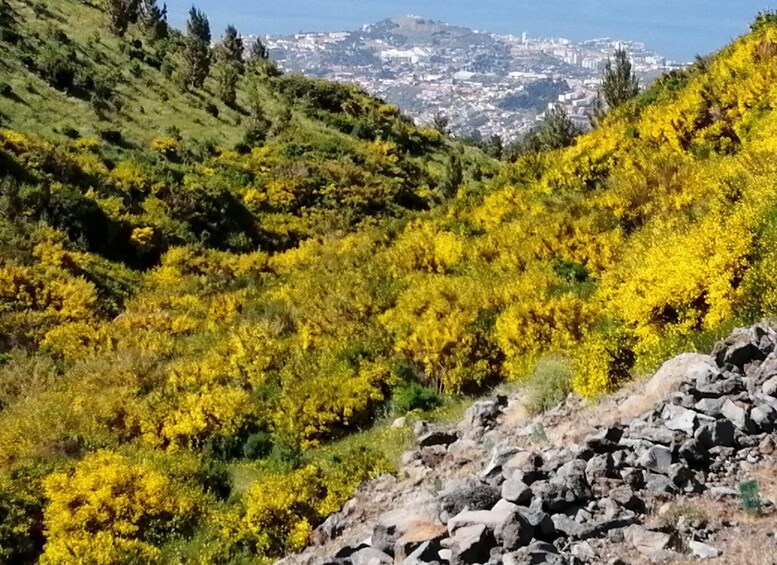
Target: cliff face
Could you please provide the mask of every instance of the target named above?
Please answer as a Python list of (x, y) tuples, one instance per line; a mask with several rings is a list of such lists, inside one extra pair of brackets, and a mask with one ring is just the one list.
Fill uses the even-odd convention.
[(588, 409), (569, 401), (541, 418), (523, 418), (518, 397), (502, 396), (474, 403), (455, 429), (431, 428), (425, 422), (416, 422), (417, 448), (404, 454), (399, 478), (384, 476), (364, 486), (354, 498), (313, 533), (313, 542), (319, 545), (287, 559), (283, 563), (375, 564), (384, 563), (422, 564), (625, 563), (674, 562), (713, 558), (726, 563), (769, 563), (774, 545), (774, 497), (775, 431), (777, 423), (777, 333), (764, 325), (738, 330), (717, 345), (711, 355), (683, 354), (666, 362), (651, 379)]

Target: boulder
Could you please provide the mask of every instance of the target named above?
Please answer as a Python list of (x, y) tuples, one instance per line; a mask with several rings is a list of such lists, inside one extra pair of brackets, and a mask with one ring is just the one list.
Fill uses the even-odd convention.
[(703, 468), (706, 464), (708, 460), (707, 451), (698, 439), (688, 439), (679, 446), (678, 451), (679, 458), (685, 462), (690, 468)]
[(762, 390), (763, 394), (773, 397), (777, 397), (777, 375), (767, 380), (762, 386)]
[(520, 512), (515, 512), (510, 515), (510, 518), (497, 527), (494, 531), (496, 541), (501, 544), (504, 551), (513, 551), (529, 544), (533, 538), (534, 532), (534, 528)]
[(496, 542), (491, 531), (482, 524), (475, 524), (459, 528), (450, 540), (450, 548), (452, 552), (450, 561), (451, 565), (465, 565), (475, 563), (485, 563), (489, 560), (491, 549), (496, 546)]
[(667, 474), (672, 463), (672, 451), (665, 446), (656, 445), (649, 449), (638, 458), (638, 465), (656, 473)]
[(640, 525), (635, 524), (626, 528), (624, 532), (624, 539), (638, 551), (642, 554), (651, 557), (659, 555), (670, 548), (672, 539), (670, 535), (662, 532), (651, 531)]
[(683, 383), (716, 375), (720, 372), (711, 356), (689, 353), (684, 353), (664, 363), (650, 380), (645, 383), (642, 393), (632, 396), (619, 406), (619, 412), (625, 416), (635, 416), (641, 413), (648, 406), (652, 406), (657, 402), (665, 399), (673, 392), (678, 390)]
[(394, 429), (404, 428), (407, 424), (407, 417), (402, 416), (404, 417), (399, 417), (394, 420), (391, 425), (391, 428)]
[(416, 530), (424, 530), (435, 523), (438, 510), (436, 502), (432, 501), (427, 502), (419, 501), (411, 509), (402, 508), (383, 514), (378, 520), (372, 532), (371, 546), (385, 553), (393, 554), (396, 542), (407, 533)]
[(327, 518), (324, 522), (313, 531), (310, 537), (310, 540), (313, 545), (323, 545), (337, 538), (342, 534), (344, 527), (342, 521), (342, 519), (339, 514), (333, 514)]
[(507, 522), (511, 520), (516, 513), (510, 509), (498, 510), (481, 510), (475, 511), (467, 510), (462, 512), (451, 518), (448, 522), (447, 526), (449, 534), (453, 536), (458, 529), (475, 525), (483, 525), (492, 532), (503, 526)]
[(697, 425), (698, 421), (696, 412), (676, 405), (666, 405), (662, 413), (662, 417), (665, 421), (665, 425), (669, 430), (680, 431), (692, 437)]
[(550, 544), (540, 541), (534, 541), (528, 546), (520, 549), (514, 552), (508, 553), (503, 556), (503, 565), (522, 565), (533, 564), (556, 565), (565, 565), (569, 562), (560, 555), (557, 548)]
[(750, 413), (750, 418), (756, 428), (764, 432), (769, 433), (773, 432), (777, 427), (777, 409), (775, 406), (768, 404), (763, 404), (753, 408)]
[(689, 541), (688, 547), (693, 555), (701, 559), (713, 559), (718, 557), (721, 555), (721, 551), (716, 547), (697, 541)]
[(740, 430), (747, 431), (753, 431), (753, 424), (748, 415), (746, 410), (734, 403), (729, 399), (725, 399), (721, 407), (721, 412), (724, 417), (730, 421)]
[(502, 499), (512, 503), (521, 505), (530, 503), (532, 496), (532, 492), (530, 487), (521, 480), (516, 478), (507, 479), (502, 485), (501, 494)]
[(586, 541), (582, 541), (574, 544), (570, 547), (570, 552), (572, 556), (581, 562), (586, 563), (591, 563), (596, 562), (598, 556), (597, 553), (590, 543)]
[(551, 518), (549, 514), (545, 513), (541, 508), (530, 508), (519, 507), (518, 512), (532, 527), (534, 531), (534, 536), (541, 539), (554, 539), (556, 536), (556, 531)]
[(445, 490), (441, 493), (440, 502), (440, 509), (449, 516), (454, 516), (465, 510), (490, 510), (500, 499), (500, 489), (477, 481), (456, 481), (447, 486)]
[(573, 460), (559, 467), (554, 478), (550, 481), (565, 487), (574, 494), (575, 500), (581, 501), (590, 499), (591, 495), (591, 490), (586, 477), (587, 462), (580, 460)]
[(718, 366), (723, 367), (727, 365), (732, 365), (741, 369), (746, 365), (755, 361), (763, 361), (773, 351), (777, 342), (774, 331), (762, 326), (756, 326), (749, 328), (737, 329), (727, 338), (716, 345), (713, 351), (713, 356)]
[(402, 535), (395, 543), (393, 554), (396, 561), (403, 561), (412, 557), (418, 561), (428, 561), (432, 559), (422, 559), (422, 557), (435, 557), (441, 548), (440, 542), (447, 537), (448, 531), (446, 527), (442, 525), (430, 523), (418, 523)]
[(459, 429), (467, 435), (473, 435), (477, 436), (494, 425), (499, 415), (501, 415), (503, 407), (500, 403), (494, 400), (483, 400), (475, 403), (469, 407), (465, 413), (464, 420), (459, 424)]
[(585, 472), (585, 478), (588, 483), (592, 484), (598, 479), (610, 477), (612, 476), (615, 470), (615, 466), (612, 455), (608, 454), (595, 455), (586, 463)]
[(372, 547), (367, 547), (357, 551), (350, 555), (348, 559), (351, 565), (389, 565), (394, 563), (394, 559), (389, 555)]
[(482, 477), (487, 480), (498, 480), (502, 475), (503, 466), (512, 458), (522, 450), (511, 447), (494, 447), (491, 458), (483, 472)]
[(434, 468), (444, 460), (447, 454), (447, 448), (443, 445), (431, 445), (433, 446), (423, 447), (419, 450), (421, 462), (427, 467)]
[(722, 417), (722, 406), (725, 399), (723, 398), (703, 398), (694, 405), (694, 410), (702, 414), (715, 418)]
[(702, 446), (709, 448), (718, 446), (721, 447), (730, 447), (734, 445), (735, 427), (731, 421), (725, 419), (703, 424), (695, 432), (694, 437), (699, 440)]

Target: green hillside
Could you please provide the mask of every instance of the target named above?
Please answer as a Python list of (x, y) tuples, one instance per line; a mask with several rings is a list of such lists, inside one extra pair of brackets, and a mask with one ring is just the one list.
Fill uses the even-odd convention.
[[(769, 13), (758, 18), (749, 34), (687, 71), (665, 77), (603, 119), (598, 127), (563, 150), (524, 153), (515, 163), (499, 165), (429, 130), (416, 128), (392, 108), (354, 88), (275, 74), (269, 61), (243, 65), (233, 108), (221, 102), (215, 64), (202, 89), (180, 81), (188, 39), (175, 32), (154, 42), (133, 23), (122, 40), (111, 34), (103, 11), (78, 1), (37, 4), (7, 1), (2, 8), (0, 177), (0, 560), (24, 563), (268, 562), (303, 546), (312, 528), (341, 506), (360, 482), (392, 468), (391, 453), (401, 450), (406, 432), (386, 429), (384, 416), (439, 409), (450, 395), (475, 394), (506, 381), (527, 381), (530, 404), (540, 410), (572, 390), (594, 400), (678, 350), (704, 344), (738, 322), (776, 315), (777, 219), (777, 24)], [(51, 73), (47, 62), (63, 53), (74, 72)], [(110, 88), (96, 88), (102, 75), (112, 75)]]

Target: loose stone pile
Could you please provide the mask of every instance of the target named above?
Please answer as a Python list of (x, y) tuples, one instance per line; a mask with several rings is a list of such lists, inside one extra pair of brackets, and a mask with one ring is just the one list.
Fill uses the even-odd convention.
[[(713, 532), (703, 524), (652, 525), (646, 511), (670, 497), (702, 495), (720, 498), (738, 496), (733, 487), (740, 478), (741, 464), (773, 461), (777, 420), (777, 332), (760, 326), (739, 330), (715, 348), (712, 356), (685, 354), (667, 362), (654, 379), (678, 378), (669, 396), (638, 417), (594, 431), (578, 445), (534, 450), (497, 446), (482, 473), (440, 485), (433, 499), (421, 506), (412, 505), (383, 515), (366, 542), (346, 547), (321, 563), (336, 565), (425, 564), (460, 564), (516, 565), (528, 563), (601, 563), (602, 544), (615, 542), (628, 544), (650, 561), (717, 557), (721, 552), (708, 541)], [(496, 424), (507, 402), (503, 397), (474, 404), (457, 430), (433, 430), (423, 424), (417, 425), (417, 449), (402, 457), (407, 472), (432, 467), (473, 447)], [(337, 514), (322, 527), (329, 538), (337, 534)]]

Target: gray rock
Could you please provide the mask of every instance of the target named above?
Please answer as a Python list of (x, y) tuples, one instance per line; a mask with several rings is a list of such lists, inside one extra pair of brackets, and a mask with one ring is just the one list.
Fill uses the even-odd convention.
[[(425, 563), (429, 563), (440, 560), (439, 559), (441, 547), (438, 541), (426, 541), (421, 544), (401, 561), (402, 565), (421, 565)], [(400, 562), (398, 557), (395, 562)]]
[(438, 552), (442, 548), (441, 541), (447, 537), (448, 532), (446, 527), (431, 523), (425, 524), (418, 524), (410, 529), (398, 539), (394, 546), (393, 554), (396, 562), (405, 561), (408, 565), (412, 562), (419, 562), (436, 560)]
[(638, 463), (641, 466), (656, 473), (667, 474), (672, 463), (672, 451), (663, 446), (658, 445), (650, 448), (639, 458)]
[(455, 432), (441, 431), (430, 431), (420, 436), (417, 441), (419, 447), (447, 446), (458, 440), (458, 436)]
[(569, 562), (561, 556), (553, 545), (540, 541), (534, 541), (528, 546), (520, 549), (514, 552), (508, 553), (503, 556), (503, 565), (531, 565), (535, 564), (554, 565), (565, 565)]
[(773, 432), (777, 426), (777, 408), (768, 404), (763, 404), (753, 408), (750, 413), (750, 418), (756, 428), (764, 432), (769, 433)]
[(693, 555), (701, 559), (711, 559), (719, 557), (721, 555), (721, 551), (716, 547), (697, 541), (690, 541), (688, 546)]
[(609, 497), (622, 507), (635, 512), (644, 512), (645, 508), (645, 504), (630, 487), (626, 485), (614, 488), (608, 491)]
[(596, 455), (587, 462), (585, 469), (585, 478), (588, 483), (592, 484), (598, 479), (612, 477), (615, 471), (615, 467), (612, 455), (605, 453), (607, 454)]
[(417, 438), (425, 434), (429, 431), (430, 427), (429, 423), (422, 420), (420, 420), (415, 423), (413, 431), (416, 438)]
[(608, 520), (590, 521), (581, 523), (571, 518), (565, 514), (554, 514), (551, 518), (553, 522), (556, 532), (572, 539), (583, 540), (601, 536), (608, 531), (613, 529), (622, 528), (630, 524), (635, 520), (635, 516), (623, 516)]
[(386, 565), (393, 564), (394, 560), (391, 556), (372, 547), (367, 547), (357, 551), (349, 556), (348, 559), (352, 565)]
[(703, 398), (694, 405), (694, 410), (708, 416), (717, 418), (722, 416), (722, 405), (725, 399), (719, 398)]
[(665, 426), (670, 430), (682, 432), (689, 436), (692, 436), (697, 426), (697, 413), (692, 410), (687, 409), (680, 406), (666, 405), (662, 413), (662, 417), (665, 421)]
[(728, 338), (716, 345), (713, 351), (713, 356), (720, 367), (730, 364), (742, 369), (745, 365), (757, 360), (764, 360), (774, 349), (774, 331), (759, 325), (754, 327), (735, 330)]
[(447, 448), (443, 445), (431, 445), (433, 446), (423, 447), (419, 450), (421, 463), (422, 462), (426, 467), (433, 468), (440, 464), (445, 458), (447, 454)]
[(535, 537), (542, 539), (554, 539), (556, 536), (556, 531), (550, 516), (539, 508), (529, 508), (519, 507), (518, 512), (533, 528)]
[(763, 394), (773, 397), (777, 397), (777, 375), (768, 379), (762, 386), (762, 390)]
[(512, 458), (522, 450), (511, 447), (495, 447), (492, 453), (492, 457), (481, 475), (486, 479), (494, 479), (501, 475), (503, 466)]
[(416, 450), (407, 451), (403, 452), (400, 458), (400, 461), (403, 466), (408, 466), (417, 461), (420, 461), (420, 453)]
[(468, 510), (460, 513), (449, 520), (447, 525), (449, 533), (453, 536), (458, 529), (475, 525), (483, 525), (492, 532), (496, 531), (500, 527), (513, 518), (515, 512), (508, 510), (484, 510), (472, 511)]
[(407, 424), (407, 417), (402, 416), (404, 417), (399, 417), (394, 420), (391, 425), (391, 428), (395, 429), (404, 428)]
[(709, 448), (717, 446), (728, 447), (733, 446), (734, 442), (735, 426), (728, 420), (717, 420), (717, 421), (704, 424), (699, 427), (693, 436), (699, 440), (702, 445)]
[(739, 429), (744, 431), (749, 430), (753, 430), (753, 425), (745, 409), (733, 403), (730, 399), (726, 399), (721, 406), (721, 412), (723, 416), (729, 420)]
[(495, 424), (497, 419), (502, 412), (502, 406), (497, 401), (491, 400), (483, 400), (475, 403), (468, 408), (460, 427), (465, 433), (472, 432), (476, 434), (481, 433)]
[(573, 460), (563, 465), (556, 470), (556, 475), (551, 482), (560, 483), (574, 494), (576, 500), (580, 501), (589, 499), (591, 495), (590, 487), (586, 479), (587, 462), (580, 460)]
[(523, 504), (527, 504), (531, 501), (532, 493), (531, 488), (522, 481), (516, 478), (512, 478), (505, 481), (502, 486), (501, 493), (501, 497), (509, 502), (522, 505)]
[(740, 377), (736, 376), (732, 376), (732, 377), (720, 380), (710, 385), (701, 387), (696, 387), (693, 391), (696, 396), (700, 398), (717, 398), (722, 396), (726, 396), (741, 392), (745, 390), (745, 386)]
[(707, 461), (707, 451), (698, 439), (688, 439), (679, 446), (678, 451), (679, 458), (692, 468), (699, 468), (704, 467)]
[(645, 440), (652, 443), (656, 443), (664, 445), (670, 445), (678, 439), (676, 432), (668, 429), (662, 425), (655, 425), (642, 422), (636, 422), (631, 425), (629, 432), (630, 437), (632, 438)]
[(645, 473), (640, 469), (631, 467), (621, 470), (620, 474), (622, 479), (626, 485), (634, 489), (641, 489), (645, 484)]
[(670, 393), (679, 389), (682, 384), (702, 378), (706, 378), (710, 374), (714, 378), (719, 372), (712, 357), (706, 355), (687, 353), (678, 356), (665, 362), (648, 382), (644, 385), (642, 394), (629, 398), (619, 406), (619, 411), (625, 415), (635, 415), (640, 413), (645, 402), (656, 402), (667, 398)]
[(533, 538), (534, 532), (534, 528), (518, 511), (511, 515), (509, 519), (497, 527), (494, 531), (496, 541), (501, 544), (503, 549), (508, 552), (516, 550), (529, 544)]
[(596, 561), (598, 557), (597, 553), (588, 541), (584, 541), (573, 544), (570, 549), (571, 555), (584, 563), (591, 563)]
[(658, 493), (675, 493), (678, 489), (672, 480), (666, 476), (662, 475), (652, 475), (648, 477), (645, 486), (645, 490)]
[(385, 553), (392, 554), (397, 541), (408, 532), (424, 529), (435, 521), (438, 513), (438, 507), (435, 501), (416, 503), (412, 509), (402, 508), (383, 514), (378, 520), (372, 532), (371, 546)]
[(508, 471), (519, 471), (524, 473), (536, 471), (542, 469), (545, 463), (544, 457), (540, 453), (533, 451), (518, 451), (502, 466), (506, 475)]
[(344, 527), (342, 521), (342, 519), (339, 514), (333, 514), (326, 519), (321, 525), (317, 527), (311, 535), (311, 542), (315, 545), (323, 545), (337, 538), (342, 534)]
[(455, 482), (450, 485), (441, 493), (440, 502), (440, 506), (441, 510), (450, 516), (454, 516), (460, 513), (466, 509), (471, 510), (490, 510), (500, 499), (500, 489), (483, 483), (470, 481), (468, 482)]
[(484, 524), (474, 524), (466, 527), (459, 528), (451, 539), (451, 565), (462, 565), (476, 563), (485, 563), (489, 560), (491, 549), (496, 546), (496, 542), (491, 531), (488, 530)]
[(662, 532), (657, 532), (651, 531), (642, 526), (634, 524), (626, 528), (624, 532), (624, 539), (638, 551), (644, 555), (652, 557), (664, 551), (669, 549), (672, 540), (670, 535)]

